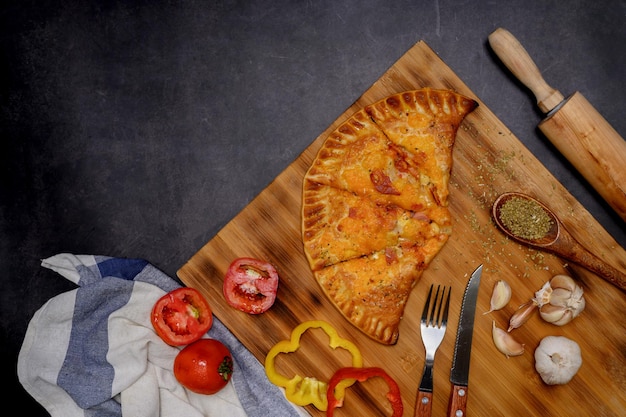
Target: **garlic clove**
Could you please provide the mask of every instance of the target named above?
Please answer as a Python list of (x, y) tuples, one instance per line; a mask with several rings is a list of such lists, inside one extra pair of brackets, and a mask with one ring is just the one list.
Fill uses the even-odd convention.
[(573, 293), (570, 289), (555, 287), (557, 288), (553, 288), (552, 294), (551, 294), (549, 303), (555, 306), (559, 306), (566, 307), (568, 302), (571, 298)]
[(499, 351), (504, 354), (508, 357), (514, 356), (518, 356), (523, 354), (525, 349), (524, 348), (525, 345), (520, 343), (513, 338), (511, 334), (496, 326), (495, 321), (493, 321), (492, 328), (492, 336), (494, 344)]
[(572, 311), (568, 310), (567, 309), (560, 319), (550, 322), (552, 324), (558, 326), (562, 326), (570, 322), (574, 317), (572, 313)]
[(542, 306), (539, 312), (542, 319), (549, 323), (560, 325), (559, 323), (565, 323), (570, 321), (572, 317), (568, 310), (563, 308), (563, 307), (550, 304), (545, 304), (547, 305)]
[(554, 276), (550, 281), (550, 286), (554, 289), (559, 288), (566, 289), (572, 292), (577, 286), (574, 280), (570, 277), (566, 275), (560, 274)]
[(490, 302), (490, 310), (482, 314), (487, 314), (494, 311), (499, 310), (503, 308), (507, 305), (510, 300), (512, 295), (512, 291), (510, 285), (506, 281), (502, 280), (498, 280), (494, 285)]
[(514, 329), (521, 327), (531, 316), (535, 310), (538, 306), (534, 300), (533, 300), (521, 305), (518, 309), (509, 320), (509, 327), (507, 331), (509, 332)]

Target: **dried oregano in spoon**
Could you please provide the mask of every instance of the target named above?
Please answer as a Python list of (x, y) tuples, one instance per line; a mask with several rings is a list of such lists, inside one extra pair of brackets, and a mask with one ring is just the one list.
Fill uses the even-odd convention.
[(513, 197), (504, 202), (500, 209), (499, 218), (503, 225), (514, 235), (527, 240), (535, 240), (545, 237), (552, 227), (553, 223), (551, 218), (540, 205), (528, 199), (517, 197)]

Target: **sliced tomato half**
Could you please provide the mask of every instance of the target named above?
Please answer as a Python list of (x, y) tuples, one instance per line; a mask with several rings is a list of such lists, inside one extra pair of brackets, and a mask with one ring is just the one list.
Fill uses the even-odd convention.
[(274, 303), (279, 281), (279, 276), (274, 266), (267, 262), (252, 258), (238, 258), (232, 262), (227, 271), (224, 280), (223, 291), (225, 298), (229, 305), (235, 308), (250, 314), (259, 314), (268, 310)]
[(182, 287), (167, 293), (156, 302), (151, 313), (151, 322), (157, 334), (168, 344), (174, 346), (186, 345), (198, 340), (212, 327), (213, 321), (212, 311), (207, 301), (198, 290), (188, 287)]

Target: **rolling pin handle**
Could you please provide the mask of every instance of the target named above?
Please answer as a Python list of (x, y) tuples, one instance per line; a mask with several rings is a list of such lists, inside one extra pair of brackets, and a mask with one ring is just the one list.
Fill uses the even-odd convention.
[(537, 101), (537, 104), (543, 113), (548, 113), (563, 101), (564, 97), (559, 91), (549, 86), (543, 78), (538, 68), (528, 53), (515, 37), (508, 31), (502, 28), (498, 28), (488, 37), (490, 46), (507, 68), (511, 71), (513, 75), (532, 91)]

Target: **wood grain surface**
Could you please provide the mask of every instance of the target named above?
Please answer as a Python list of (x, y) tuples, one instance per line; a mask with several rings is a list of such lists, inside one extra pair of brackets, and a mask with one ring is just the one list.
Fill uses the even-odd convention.
[[(626, 294), (588, 271), (565, 262), (552, 255), (524, 247), (506, 238), (495, 227), (490, 217), (491, 204), (501, 192), (518, 191), (537, 197), (558, 214), (574, 237), (600, 257), (621, 271), (626, 271), (626, 252), (615, 241), (424, 42), (418, 42), (403, 56), (240, 213), (179, 269), (178, 276), (187, 285), (201, 290), (210, 302), (215, 314), (262, 363), (268, 350), (280, 340), (287, 339), (295, 326), (306, 320), (321, 319), (330, 322), (341, 335), (357, 344), (363, 353), (365, 365), (383, 367), (400, 385), (406, 416), (412, 416), (425, 353), (419, 334), (419, 318), (430, 283), (439, 283), (452, 286), (452, 302), (447, 333), (436, 355), (434, 377), (433, 415), (445, 415), (450, 389), (449, 375), (462, 295), (470, 274), (481, 262), (484, 266), (475, 323), (467, 411), (468, 416), (623, 416), (626, 409), (626, 329), (623, 318), (626, 307)], [(327, 135), (354, 112), (366, 105), (397, 92), (427, 87), (452, 89), (477, 100), (481, 106), (467, 117), (459, 130), (454, 150), (450, 202), (454, 225), (452, 237), (415, 286), (405, 310), (398, 343), (393, 346), (382, 345), (368, 338), (346, 321), (321, 291), (309, 270), (301, 242), (301, 192), (303, 176)], [(528, 300), (552, 275), (566, 273), (577, 279), (585, 291), (587, 307), (579, 317), (564, 327), (544, 323), (537, 314), (512, 334), (527, 348), (522, 356), (508, 358), (497, 351), (491, 337), (492, 321), (504, 329), (517, 307)], [(223, 275), (231, 261), (244, 255), (269, 260), (278, 268), (281, 280), (276, 303), (268, 312), (257, 316), (247, 315), (228, 306), (222, 295)], [(542, 338), (549, 335), (562, 335), (576, 341), (582, 349), (583, 365), (575, 378), (565, 386), (546, 386), (535, 371), (533, 353)], [(329, 350), (321, 332), (305, 332), (301, 350), (282, 357), (278, 364), (282, 374), (329, 378), (335, 368), (349, 364), (346, 353)], [(376, 378), (348, 389), (344, 406), (335, 416), (377, 416), (390, 415), (384, 384)], [(513, 290), (512, 301), (502, 310), (487, 314), (493, 284), (500, 279), (508, 281)], [(314, 416), (326, 415), (308, 406), (307, 411)]]

